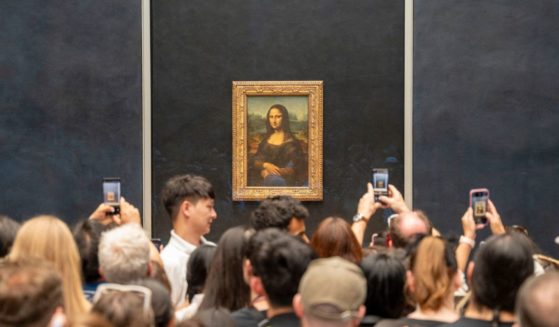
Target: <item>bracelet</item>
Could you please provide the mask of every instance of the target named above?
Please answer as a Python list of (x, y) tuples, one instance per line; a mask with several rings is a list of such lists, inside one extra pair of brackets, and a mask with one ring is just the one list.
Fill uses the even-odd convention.
[(461, 237), (460, 235), (459, 243), (465, 244), (469, 245), (472, 249), (474, 248), (476, 243), (475, 240), (463, 235)]

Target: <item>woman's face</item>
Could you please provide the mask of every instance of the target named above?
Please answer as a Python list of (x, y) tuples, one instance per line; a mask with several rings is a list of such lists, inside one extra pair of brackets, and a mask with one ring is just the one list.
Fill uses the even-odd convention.
[(272, 108), (269, 113), (268, 117), (271, 128), (275, 130), (281, 129), (282, 125), (282, 114), (280, 110), (275, 108)]

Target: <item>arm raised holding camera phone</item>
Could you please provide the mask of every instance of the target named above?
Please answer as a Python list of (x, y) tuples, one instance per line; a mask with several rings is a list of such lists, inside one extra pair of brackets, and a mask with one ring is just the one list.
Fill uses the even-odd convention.
[(390, 184), (388, 186), (388, 196), (380, 196), (376, 202), (375, 199), (375, 192), (372, 184), (367, 182), (367, 192), (361, 197), (357, 207), (357, 212), (353, 219), (352, 230), (360, 244), (363, 245), (363, 240), (366, 228), (369, 221), (379, 208), (383, 208), (385, 209), (390, 208), (396, 213), (401, 213), (410, 211), (404, 201), (403, 197), (396, 187)]

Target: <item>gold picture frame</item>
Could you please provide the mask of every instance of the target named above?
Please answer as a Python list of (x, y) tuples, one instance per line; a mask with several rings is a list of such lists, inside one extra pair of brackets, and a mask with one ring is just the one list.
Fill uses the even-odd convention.
[(323, 197), (323, 81), (233, 81), (232, 86), (233, 153), (232, 172), (232, 196), (234, 201), (258, 201), (274, 195), (288, 195), (303, 201), (321, 201)]

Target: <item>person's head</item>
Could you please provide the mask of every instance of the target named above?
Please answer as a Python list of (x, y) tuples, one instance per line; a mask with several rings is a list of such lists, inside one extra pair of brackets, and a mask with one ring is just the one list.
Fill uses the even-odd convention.
[(389, 225), (388, 244), (389, 247), (400, 248), (405, 248), (416, 235), (420, 234), (427, 235), (431, 235), (432, 231), (432, 226), (426, 215), (421, 211), (413, 211), (411, 212), (401, 213), (391, 220)]
[(29, 220), (23, 224), (18, 233), (9, 256), (10, 260), (18, 260), (34, 257), (46, 260), (52, 263), (57, 271), (61, 274), (63, 283), (64, 301), (64, 306), (66, 314), (71, 318), (86, 312), (89, 306), (83, 294), (81, 276), (80, 259), (75, 241), (67, 225), (59, 219), (53, 216), (38, 216)]
[(276, 308), (291, 307), (293, 297), (297, 292), (298, 285), (301, 278), (311, 260), (316, 256), (312, 248), (299, 239), (277, 229), (265, 229), (254, 234), (251, 238), (249, 247), (252, 248), (249, 260), (251, 261), (253, 275), (258, 279), (269, 302), (271, 307)]
[(115, 283), (125, 283), (129, 281), (146, 277), (149, 273), (150, 253), (149, 240), (140, 226), (135, 224), (126, 224), (102, 233), (99, 249), (99, 261), (101, 274), (108, 282)]
[(15, 239), (17, 233), (21, 225), (19, 223), (8, 217), (0, 214), (0, 258), (5, 257), (9, 252)]
[(224, 308), (233, 311), (240, 309), (249, 305), (250, 301), (250, 290), (243, 278), (243, 255), (248, 244), (246, 228), (241, 226), (228, 229), (221, 237), (220, 239), (208, 273), (207, 282), (204, 289), (204, 298), (200, 306), (201, 309), (214, 308)]
[(273, 196), (263, 200), (255, 210), (251, 213), (250, 222), (251, 227), (258, 231), (267, 228), (277, 228), (281, 230), (287, 231), (291, 234), (299, 237), (307, 242), (306, 229), (304, 220), (309, 216), (308, 210), (300, 201), (289, 196)]
[(299, 287), (298, 292), (293, 301), (296, 314), (301, 318), (304, 326), (358, 326), (365, 313), (363, 302), (365, 300), (367, 284), (362, 272), (357, 265), (339, 257), (331, 257), (314, 260), (309, 266), (302, 278)]
[(5, 260), (0, 262), (0, 325), (5, 326), (32, 327), (47, 326), (57, 309), (63, 307), (64, 302), (63, 295), (62, 279), (58, 272), (50, 263), (40, 260)]
[(174, 318), (174, 308), (171, 300), (171, 296), (169, 290), (157, 280), (150, 278), (146, 278), (134, 281), (130, 284), (146, 287), (151, 291), (151, 305), (154, 315), (155, 327), (167, 327)]
[(461, 281), (458, 272), (457, 264), (453, 248), (444, 240), (438, 237), (426, 236), (417, 240), (418, 246), (414, 247), (410, 256), (410, 270), (407, 274), (407, 283), (413, 299), (422, 310), (437, 311), (442, 308), (446, 301), (453, 296), (454, 291), (460, 286)]
[(267, 117), (266, 122), (267, 134), (271, 134), (273, 132), (277, 130), (281, 130), (285, 132), (290, 132), (290, 127), (289, 114), (285, 106), (278, 104), (273, 104), (269, 109), (266, 116)]
[(367, 315), (372, 315), (384, 318), (390, 318), (394, 319), (402, 316), (406, 303), (405, 292), (406, 274), (406, 270), (402, 262), (390, 253), (381, 253), (377, 254), (371, 254), (362, 259), (361, 267), (367, 280), (367, 295), (365, 303)]
[(338, 256), (357, 264), (361, 261), (363, 255), (361, 246), (357, 240), (348, 222), (341, 218), (337, 217), (328, 217), (322, 221), (314, 232), (311, 241), (311, 245), (319, 257), (322, 258)]
[(93, 306), (91, 312), (102, 316), (116, 327), (154, 327), (154, 316), (151, 304), (151, 299), (152, 295), (151, 290), (145, 287), (136, 285), (124, 285), (107, 283), (99, 285), (94, 298)]
[(558, 312), (559, 296), (559, 272), (548, 272), (541, 275), (528, 279), (521, 287), (516, 302), (516, 312), (520, 327), (554, 327), (559, 326), (559, 316)]
[(161, 195), (162, 202), (171, 219), (172, 223), (175, 228), (179, 225), (184, 224), (188, 225), (196, 234), (203, 235), (209, 233), (211, 224), (217, 217), (214, 207), (215, 194), (211, 183), (205, 178), (201, 176), (191, 175), (177, 175), (169, 179), (164, 186)]
[(474, 260), (474, 264), (468, 267), (468, 275), (471, 280), (472, 298), (474, 305), (478, 307), (483, 307), (495, 310), (513, 312), (517, 293), (522, 283), (534, 273), (534, 264), (532, 256), (531, 245), (527, 239), (517, 233), (511, 233), (491, 237), (481, 246), (476, 255)]
[(188, 287), (187, 294), (190, 303), (196, 294), (203, 293), (205, 285), (210, 268), (211, 263), (217, 249), (215, 245), (211, 244), (202, 244), (195, 249), (190, 256), (187, 265), (187, 274), (186, 278)]
[(77, 223), (73, 230), (73, 235), (77, 245), (80, 255), (82, 272), (85, 283), (93, 283), (98, 281), (102, 278), (99, 272), (99, 264), (98, 255), (99, 243), (104, 226), (90, 219), (84, 220)]

